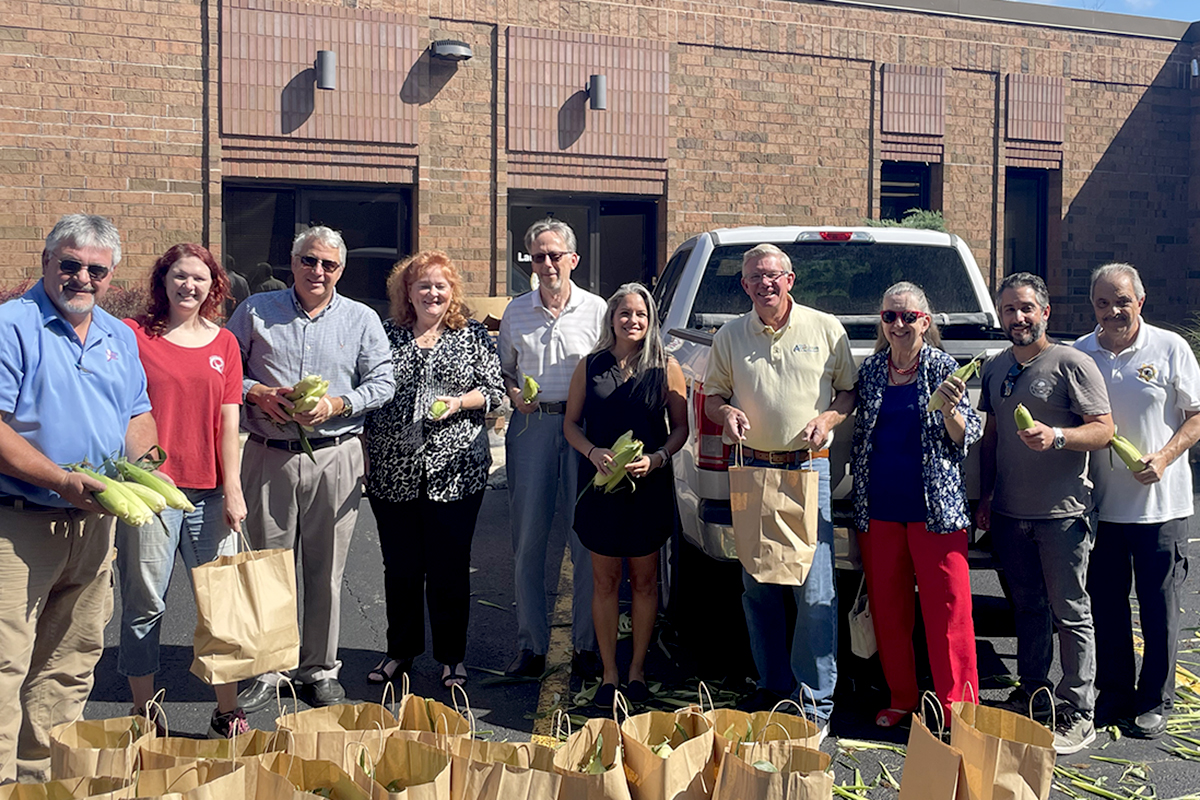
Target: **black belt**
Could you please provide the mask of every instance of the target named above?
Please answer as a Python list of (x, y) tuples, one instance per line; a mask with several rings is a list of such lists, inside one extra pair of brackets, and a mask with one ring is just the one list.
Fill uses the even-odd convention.
[(551, 414), (565, 414), (566, 402), (539, 402), (539, 410)]
[(0, 496), (0, 506), (12, 508), (17, 511), (50, 512), (67, 512), (70, 508), (56, 507), (52, 507), (32, 502), (20, 496)]
[[(249, 437), (250, 441), (275, 449), (283, 450), (294, 453), (305, 452), (301, 440), (268, 439), (260, 435), (251, 433)], [(313, 451), (338, 445), (356, 438), (356, 434), (344, 434), (339, 436), (329, 437), (308, 437), (308, 442)]]

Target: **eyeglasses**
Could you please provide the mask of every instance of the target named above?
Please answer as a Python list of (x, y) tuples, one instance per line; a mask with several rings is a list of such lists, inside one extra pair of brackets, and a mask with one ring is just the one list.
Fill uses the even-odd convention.
[(85, 264), (77, 260), (71, 259), (59, 259), (59, 268), (61, 272), (73, 275), (77, 274), (80, 270), (86, 268), (89, 276), (92, 280), (103, 280), (110, 272), (110, 267), (104, 265), (94, 264)]
[(299, 256), (299, 261), (306, 269), (315, 270), (319, 265), (325, 273), (333, 273), (339, 270), (342, 265), (335, 261), (320, 259), (311, 255)]
[(1001, 385), (1001, 396), (1005, 398), (1009, 397), (1012, 393), (1015, 387), (1015, 381), (1027, 366), (1018, 362), (1010, 369)]
[(531, 254), (531, 262), (541, 264), (548, 260), (553, 264), (557, 265), (569, 253), (565, 252), (550, 252), (546, 253)]
[(775, 271), (748, 275), (745, 276), (746, 282), (750, 284), (759, 284), (765, 282), (775, 283), (791, 273), (784, 271)]
[(889, 324), (894, 323), (898, 317), (906, 324), (911, 325), (921, 318), (929, 317), (930, 315), (922, 311), (916, 310), (904, 310), (899, 312), (892, 310), (886, 310), (879, 313), (883, 322)]

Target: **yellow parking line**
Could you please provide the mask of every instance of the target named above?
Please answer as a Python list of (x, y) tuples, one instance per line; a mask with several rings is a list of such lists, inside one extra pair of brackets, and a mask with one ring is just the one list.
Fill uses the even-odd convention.
[(572, 631), (573, 566), (569, 546), (565, 546), (561, 564), (556, 599), (552, 615), (546, 667), (552, 672), (541, 685), (532, 735), (533, 741), (545, 744), (556, 744), (552, 709), (557, 705), (566, 701), (570, 693), (571, 662), (573, 654)]

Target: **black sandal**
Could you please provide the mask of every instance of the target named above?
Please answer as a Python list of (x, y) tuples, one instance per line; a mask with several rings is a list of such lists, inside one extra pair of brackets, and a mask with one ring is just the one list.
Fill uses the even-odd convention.
[(381, 684), (391, 682), (394, 678), (397, 672), (406, 673), (411, 672), (412, 659), (398, 660), (392, 659), (385, 655), (376, 667), (368, 673), (367, 680), (369, 684)]
[(462, 687), (467, 684), (468, 676), (464, 665), (461, 663), (452, 667), (449, 665), (443, 665), (443, 672), (442, 681), (444, 688), (450, 691), (455, 684)]

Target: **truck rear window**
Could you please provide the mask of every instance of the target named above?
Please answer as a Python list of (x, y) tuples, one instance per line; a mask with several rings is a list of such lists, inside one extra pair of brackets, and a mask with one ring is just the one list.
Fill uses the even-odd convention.
[[(873, 315), (878, 313), (880, 300), (885, 289), (899, 281), (906, 280), (923, 287), (935, 313), (967, 313), (980, 311), (979, 303), (965, 274), (966, 266), (955, 249), (947, 247), (876, 242), (869, 244), (817, 243), (776, 243), (791, 258), (797, 278), (791, 294), (798, 303), (839, 316)], [(693, 306), (689, 328), (713, 329), (750, 310), (752, 303), (740, 285), (742, 255), (750, 245), (723, 245), (715, 248), (705, 269)]]

